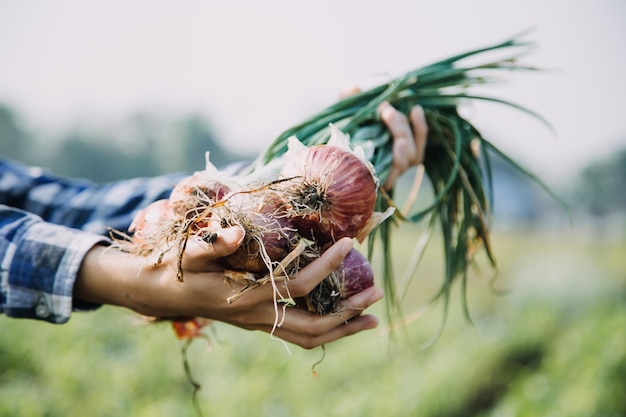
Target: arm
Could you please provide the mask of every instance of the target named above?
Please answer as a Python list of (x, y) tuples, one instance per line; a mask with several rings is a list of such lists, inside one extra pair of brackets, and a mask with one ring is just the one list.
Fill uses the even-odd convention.
[(136, 179), (106, 184), (96, 184), (85, 180), (69, 179), (49, 174), (39, 168), (28, 166), (0, 157), (0, 257), (1, 263), (0, 311), (9, 316), (40, 319), (55, 323), (63, 323), (68, 320), (73, 309), (94, 308), (94, 304), (87, 304), (73, 301), (72, 292), (77, 272), (85, 255), (95, 244), (108, 245), (110, 241), (103, 237), (111, 227), (124, 232), (130, 224), (136, 212), (156, 199), (168, 196), (172, 187), (184, 175), (178, 174), (148, 179)]
[[(276, 314), (272, 290), (269, 285), (255, 290), (231, 305), (226, 302), (227, 297), (240, 290), (242, 286), (224, 281), (221, 267), (211, 260), (235, 251), (241, 241), (242, 233), (238, 228), (223, 229), (218, 240), (211, 245), (198, 241), (190, 241), (184, 258), (185, 282), (176, 281), (176, 254), (170, 253), (159, 267), (146, 263), (145, 258), (125, 253), (109, 246), (107, 240), (97, 235), (45, 222), (34, 215), (0, 205), (0, 250), (2, 267), (0, 311), (11, 317), (39, 319), (61, 324), (68, 320), (73, 309), (94, 307), (101, 304), (106, 304), (128, 308), (141, 314), (160, 317), (195, 316), (226, 322), (245, 329), (272, 332), (278, 337), (307, 348), (311, 348), (375, 326), (379, 323), (374, 316), (362, 315), (362, 311), (383, 296), (381, 290), (374, 287), (345, 301), (345, 310), (339, 315), (319, 316), (301, 309), (289, 309), (284, 323), (274, 330)], [(305, 295), (341, 263), (351, 244), (349, 238), (339, 242), (319, 259), (300, 272), (298, 279), (289, 283), (288, 289), (293, 298)]]
[[(199, 240), (189, 240), (183, 261), (184, 282), (176, 281), (176, 255), (170, 252), (159, 266), (147, 263), (146, 259), (105, 247), (96, 246), (88, 253), (80, 270), (74, 291), (75, 298), (90, 302), (109, 304), (128, 308), (144, 315), (170, 318), (182, 316), (202, 317), (229, 323), (248, 330), (261, 330), (306, 348), (311, 348), (363, 330), (375, 327), (379, 321), (372, 315), (362, 315), (363, 310), (383, 297), (380, 288), (372, 287), (346, 300), (340, 314), (321, 316), (300, 308), (276, 309), (272, 287), (268, 284), (258, 288), (231, 304), (226, 301), (228, 297), (239, 292), (244, 286), (224, 280), (221, 266), (209, 260), (234, 252), (243, 238), (243, 231), (237, 227), (221, 229), (218, 239), (211, 245)], [(278, 283), (279, 289), (295, 298), (308, 294), (314, 287), (339, 266), (352, 244), (351, 239), (343, 239), (325, 252), (322, 257), (300, 271), (296, 279), (289, 281), (286, 287)], [(284, 313), (284, 321), (279, 327), (276, 321), (282, 321)]]
[[(2, 265), (0, 312), (16, 317), (40, 318), (57, 323), (67, 322), (72, 308), (104, 303), (127, 307), (143, 314), (177, 316), (181, 315), (206, 317), (231, 323), (244, 328), (272, 331), (278, 336), (306, 347), (312, 347), (375, 326), (377, 322), (374, 316), (360, 315), (361, 311), (383, 296), (375, 286), (346, 300), (344, 312), (338, 315), (314, 316), (305, 311), (291, 310), (283, 326), (274, 330), (275, 308), (272, 295), (267, 288), (233, 305), (224, 305), (225, 291), (234, 291), (225, 287), (219, 271), (213, 270), (206, 253), (194, 256), (187, 254), (186, 261), (190, 269), (185, 275), (189, 284), (182, 286), (173, 279), (172, 258), (160, 268), (149, 268), (136, 257), (101, 246), (109, 243), (97, 235), (45, 222), (33, 215), (0, 205), (0, 254)], [(137, 210), (157, 199), (167, 196), (176, 180), (137, 180), (98, 187), (86, 182), (56, 179), (28, 168), (0, 160), (0, 202), (41, 214), (47, 220), (102, 233), (107, 225), (125, 231)], [(381, 109), (381, 116), (394, 136), (394, 168), (398, 175), (409, 166), (421, 162), (426, 133), (424, 117), (411, 117), (412, 126), (392, 108), (388, 110)], [(301, 271), (298, 279), (289, 285), (292, 297), (304, 296), (340, 264), (350, 246), (340, 241), (320, 259)], [(396, 156), (405, 157), (407, 153), (395, 151), (408, 147), (409, 152), (407, 160), (396, 163)], [(225, 247), (232, 251), (236, 249), (226, 242)], [(130, 279), (137, 276), (149, 278), (144, 280)], [(129, 189), (140, 190), (135, 197)], [(347, 325), (340, 325), (350, 319)]]

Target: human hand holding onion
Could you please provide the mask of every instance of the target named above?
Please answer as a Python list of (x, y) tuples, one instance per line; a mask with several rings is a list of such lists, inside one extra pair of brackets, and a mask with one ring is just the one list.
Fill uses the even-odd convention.
[[(263, 180), (225, 176), (207, 161), (207, 168), (181, 181), (174, 189), (169, 199), (155, 202), (138, 215), (132, 225), (129, 252), (143, 259), (140, 275), (162, 286), (160, 294), (151, 294), (156, 303), (136, 303), (130, 307), (140, 313), (171, 320), (178, 337), (184, 340), (198, 337), (202, 328), (212, 320), (227, 322), (243, 328), (261, 330), (304, 347), (313, 347), (377, 325), (377, 318), (367, 315), (355, 318), (382, 296), (382, 291), (374, 286), (373, 272), (366, 258), (351, 247), (351, 237), (361, 241), (392, 212), (376, 213), (374, 207), (379, 181), (372, 166), (359, 149), (352, 149), (343, 134), (335, 128), (328, 144), (306, 147), (293, 138), (277, 177)], [(394, 159), (399, 158), (386, 182), (390, 185), (405, 170), (422, 159), (426, 132), (425, 121), (416, 116), (413, 123), (389, 105), (380, 107), (381, 117), (394, 139)], [(239, 240), (227, 240), (225, 232), (235, 229), (242, 233)]]
[[(526, 112), (549, 125), (541, 116), (516, 104), (488, 96), (469, 94), (470, 87), (491, 82), (486, 73), (535, 69), (517, 61), (521, 54), (466, 66), (464, 59), (494, 50), (525, 47), (533, 44), (514, 38), (504, 42), (457, 55), (407, 73), (366, 91), (353, 90), (342, 99), (282, 133), (240, 174), (246, 176), (231, 183), (207, 162), (207, 169), (187, 179), (170, 198), (178, 219), (149, 236), (132, 235), (129, 255), (152, 267), (156, 283), (162, 283), (160, 297), (175, 289), (170, 301), (175, 304), (183, 320), (173, 323), (179, 339), (193, 340), (210, 317), (248, 329), (260, 329), (304, 347), (313, 347), (376, 326), (377, 318), (360, 313), (383, 295), (373, 284), (371, 268), (350, 250), (352, 239), (362, 240), (379, 224), (368, 243), (381, 243), (381, 282), (385, 291), (390, 323), (402, 317), (391, 264), (392, 224), (383, 221), (395, 210), (397, 223), (418, 223), (429, 218), (429, 232), (438, 223), (444, 239), (445, 279), (437, 296), (448, 298), (453, 281), (467, 278), (466, 272), (480, 249), (484, 249), (490, 264), (495, 267), (489, 236), (489, 200), (492, 175), (488, 165), (492, 152), (554, 194), (541, 181), (515, 163), (457, 111), (459, 106), (469, 101), (494, 101)], [(375, 208), (384, 212), (371, 211), (371, 186), (368, 175), (357, 176), (350, 168), (358, 165), (350, 155), (345, 162), (333, 148), (332, 131), (338, 125), (371, 164), (376, 194)], [(417, 166), (415, 178), (404, 207), (397, 211), (393, 188), (399, 177), (411, 166)], [(216, 224), (225, 229), (242, 227), (244, 239), (222, 252), (223, 236), (215, 233)], [(425, 175), (433, 187), (433, 201), (423, 209), (412, 206)], [(180, 300), (198, 295), (199, 304), (179, 305)], [(200, 243), (214, 252), (195, 252)], [(146, 312), (167, 318), (171, 311)], [(286, 163), (295, 153), (305, 157)], [(345, 173), (335, 182), (337, 168)], [(285, 165), (296, 168), (282, 172)], [(331, 145), (320, 151), (320, 144)], [(201, 274), (191, 266), (200, 266)]]
[[(248, 330), (260, 330), (297, 345), (309, 349), (376, 326), (379, 322), (375, 316), (362, 314), (365, 309), (383, 297), (382, 291), (375, 287), (370, 287), (342, 301), (342, 307), (334, 314), (320, 315), (303, 308), (288, 308), (276, 303), (275, 289), (268, 283), (257, 288), (234, 302), (227, 302), (228, 298), (245, 288), (246, 284), (225, 280), (220, 276), (212, 276), (207, 283), (207, 277), (190, 277), (186, 275), (183, 287), (200, 303), (194, 315), (229, 323)], [(317, 285), (339, 267), (352, 247), (352, 240), (345, 237), (329, 248), (317, 259), (297, 272), (297, 277), (277, 283), (277, 291), (294, 299), (301, 299), (311, 292)], [(169, 276), (168, 285), (172, 285), (171, 274), (166, 274)]]
[[(382, 291), (375, 287), (371, 287), (345, 300), (341, 313), (322, 316), (310, 312), (305, 309), (292, 308), (286, 313), (282, 309), (277, 311), (271, 286), (260, 287), (234, 303), (230, 303), (226, 300), (242, 288), (243, 284), (226, 281), (223, 276), (223, 266), (215, 260), (235, 251), (241, 242), (242, 232), (238, 226), (219, 229), (219, 235), (212, 244), (196, 239), (190, 239), (182, 261), (185, 279), (183, 283), (176, 282), (177, 260), (174, 253), (166, 254), (158, 266), (147, 262), (144, 257), (101, 246), (94, 247), (85, 258), (75, 288), (75, 298), (85, 301), (123, 306), (143, 315), (154, 317), (167, 318), (179, 327), (181, 338), (197, 336), (202, 327), (214, 320), (225, 322), (245, 329), (266, 331), (288, 342), (307, 348), (312, 348), (376, 326), (379, 321), (373, 316), (360, 313), (382, 297)], [(351, 240), (346, 238), (332, 246), (318, 259), (299, 271), (297, 279), (284, 283), (293, 297), (300, 297), (306, 294), (341, 264), (345, 255), (352, 248)], [(280, 326), (276, 326), (277, 312), (281, 321)]]

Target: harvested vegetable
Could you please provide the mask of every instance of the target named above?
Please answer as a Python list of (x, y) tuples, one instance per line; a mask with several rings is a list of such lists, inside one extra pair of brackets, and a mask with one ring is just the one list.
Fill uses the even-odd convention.
[[(560, 201), (542, 181), (522, 167), (482, 135), (479, 130), (459, 113), (460, 106), (476, 101), (499, 103), (524, 112), (550, 127), (549, 123), (539, 115), (521, 106), (499, 98), (472, 94), (472, 87), (497, 81), (496, 76), (518, 71), (536, 71), (519, 60), (532, 49), (533, 43), (522, 40), (522, 35), (506, 41), (456, 55), (417, 69), (383, 84), (347, 97), (281, 134), (244, 173), (249, 176), (261, 172), (288, 153), (290, 138), (297, 137), (306, 147), (329, 143), (334, 128), (340, 129), (348, 138), (351, 146), (363, 148), (366, 157), (371, 163), (381, 183), (385, 183), (392, 164), (392, 137), (378, 115), (378, 107), (386, 101), (407, 116), (414, 105), (423, 106), (429, 130), (423, 166), (417, 167), (415, 185), (406, 208), (395, 211), (393, 217), (371, 230), (368, 241), (368, 256), (373, 256), (376, 247), (382, 247), (382, 280), (385, 291), (388, 321), (392, 322), (403, 318), (400, 303), (403, 289), (399, 289), (391, 268), (392, 234), (401, 223), (426, 223), (429, 229), (425, 235), (432, 236), (432, 229), (438, 226), (444, 243), (445, 270), (443, 281), (435, 299), (443, 298), (447, 307), (452, 285), (460, 278), (465, 289), (468, 268), (476, 259), (477, 254), (484, 253), (490, 266), (497, 267), (490, 243), (491, 208), (493, 204), (491, 158), (497, 156), (541, 186), (553, 197)], [(429, 180), (434, 193), (432, 200), (423, 208), (416, 208), (414, 203), (422, 173)], [(394, 190), (387, 191), (378, 188), (375, 210), (383, 213), (396, 208)], [(464, 293), (462, 300), (469, 319)], [(410, 277), (415, 271), (407, 271)]]
[(344, 237), (365, 237), (369, 231), (368, 224), (374, 213), (378, 183), (378, 179), (370, 163), (350, 150), (348, 142), (339, 131), (335, 130), (329, 145), (319, 145), (308, 148), (292, 137), (289, 150), (285, 158), (285, 166), (279, 175), (290, 180), (282, 183), (281, 191), (287, 195), (292, 205), (293, 211), (290, 215), (301, 234), (322, 245), (339, 240)]
[[(438, 225), (444, 242), (445, 276), (436, 298), (443, 297), (447, 306), (451, 286), (459, 279), (466, 283), (468, 269), (478, 252), (484, 252), (489, 263), (495, 267), (490, 241), (492, 171), (489, 158), (496, 155), (547, 189), (543, 183), (502, 152), (459, 113), (459, 106), (472, 101), (487, 101), (509, 105), (548, 123), (532, 111), (498, 98), (471, 94), (471, 86), (489, 83), (496, 74), (535, 69), (518, 62), (533, 44), (514, 38), (501, 43), (457, 55), (407, 73), (387, 83), (345, 98), (280, 135), (256, 161), (236, 176), (226, 177), (207, 160), (207, 168), (178, 185), (170, 198), (169, 208), (161, 204), (158, 226), (140, 227), (131, 239), (131, 250), (160, 260), (166, 251), (177, 250), (180, 261), (189, 237), (196, 234), (210, 244), (216, 224), (242, 226), (246, 234), (244, 243), (236, 253), (222, 260), (227, 278), (243, 277), (247, 285), (230, 303), (262, 283), (295, 278), (298, 270), (319, 256), (329, 244), (346, 235), (368, 243), (368, 257), (372, 257), (378, 240), (382, 248), (383, 287), (386, 293), (388, 318), (390, 322), (401, 318), (400, 293), (391, 269), (391, 249), (394, 226), (409, 223), (427, 222), (431, 230)], [(423, 173), (431, 183), (435, 195), (425, 208), (413, 208), (417, 186), (405, 210), (397, 210), (393, 190), (384, 190), (378, 185), (385, 182), (392, 163), (392, 137), (380, 119), (377, 109), (385, 101), (407, 115), (413, 106), (422, 105), (430, 131), (423, 166), (417, 169), (417, 185)], [(357, 257), (350, 256), (344, 262), (340, 279), (335, 273), (307, 297), (307, 308), (321, 314), (335, 313), (349, 293), (373, 284), (371, 266), (359, 259), (356, 274), (351, 264)], [(347, 278), (353, 274), (364, 282), (350, 283)], [(139, 222), (151, 218), (146, 213), (140, 215)], [(493, 58), (497, 52), (507, 54), (504, 58)], [(277, 293), (278, 301), (291, 301)], [(185, 279), (179, 267), (178, 280)]]
[[(219, 171), (207, 160), (206, 168), (178, 184), (168, 200), (155, 203), (137, 216), (132, 227), (134, 234), (123, 243), (130, 251), (153, 259), (157, 265), (168, 251), (176, 251), (178, 258), (178, 279), (182, 282), (182, 259), (188, 239), (195, 235), (211, 245), (218, 227), (239, 224), (245, 231), (244, 243), (235, 253), (220, 260), (225, 267), (224, 278), (245, 284), (240, 292), (228, 298), (227, 302), (234, 302), (259, 286), (271, 282), (275, 293), (275, 303), (283, 302), (285, 306), (303, 306), (316, 314), (333, 314), (341, 309), (342, 301), (374, 284), (374, 274), (367, 258), (353, 248), (345, 258), (343, 264), (300, 302), (278, 292), (277, 281), (295, 279), (299, 270), (317, 258), (334, 241), (347, 236), (367, 243), (368, 257), (372, 257), (376, 249), (382, 248), (382, 280), (386, 295), (386, 311), (389, 324), (402, 323), (401, 294), (391, 267), (393, 232), (404, 223), (427, 223), (426, 243), (438, 225), (443, 241), (445, 270), (442, 284), (433, 301), (443, 298), (446, 314), (452, 285), (460, 279), (465, 291), (468, 269), (482, 251), (490, 265), (496, 266), (490, 243), (491, 208), (493, 204), (491, 158), (495, 155), (536, 182), (558, 200), (541, 181), (502, 152), (459, 113), (459, 106), (474, 101), (487, 101), (510, 106), (548, 123), (536, 113), (505, 100), (470, 93), (472, 86), (490, 83), (496, 74), (536, 70), (518, 61), (533, 45), (516, 37), (507, 41), (453, 56), (407, 73), (389, 82), (345, 98), (280, 135), (251, 165), (235, 176), (229, 177)], [(379, 117), (378, 108), (386, 102), (407, 115), (415, 105), (422, 105), (429, 130), (423, 164), (417, 168), (413, 187), (404, 208), (398, 210), (393, 189), (385, 190), (378, 185), (385, 184), (392, 165), (392, 137)], [(186, 352), (190, 342), (204, 336), (201, 331), (210, 321), (193, 317), (171, 319), (175, 333), (182, 342), (183, 362), (187, 377), (194, 390), (193, 397), (197, 412), (201, 414), (196, 395), (200, 386), (192, 378)], [(424, 208), (416, 208), (414, 203), (423, 177), (430, 181), (434, 195)], [(409, 263), (408, 276), (412, 277), (419, 263)], [(422, 238), (417, 238), (415, 244), (422, 251)], [(469, 319), (465, 296), (463, 292), (464, 310)], [(499, 58), (493, 52), (506, 55)]]
[[(353, 151), (343, 134), (335, 129), (328, 144), (307, 148), (293, 137), (281, 168), (274, 176), (261, 182), (244, 177), (214, 178), (206, 173), (218, 171), (207, 158), (207, 169), (183, 180), (174, 188), (169, 199), (154, 203), (138, 214), (131, 228), (135, 233), (131, 238), (130, 251), (147, 256), (154, 256), (157, 265), (167, 251), (177, 248), (180, 263), (187, 240), (193, 234), (210, 244), (217, 228), (227, 225), (240, 225), (245, 231), (244, 241), (237, 251), (220, 259), (225, 268), (224, 274), (226, 278), (246, 285), (240, 293), (229, 298), (228, 302), (234, 302), (252, 289), (267, 282), (294, 278), (299, 270), (318, 257), (333, 242), (346, 236), (363, 240), (369, 231), (393, 211), (378, 213), (374, 211), (379, 181), (372, 166), (363, 156), (363, 151)], [(373, 284), (373, 273), (367, 260), (354, 254), (346, 258), (341, 268), (326, 279), (320, 290), (306, 299), (307, 309), (322, 314), (339, 312), (340, 301), (355, 293), (356, 288), (365, 289)], [(181, 320), (174, 323), (179, 338), (186, 338), (187, 333), (178, 331), (186, 326), (194, 328), (196, 322)], [(279, 294), (280, 301), (290, 301), (288, 296)], [(346, 271), (360, 272), (346, 278)], [(184, 279), (180, 268), (179, 279)]]
[(346, 299), (374, 285), (374, 273), (370, 264), (366, 257), (353, 247), (348, 253), (339, 268), (312, 290), (306, 298), (308, 310), (322, 315), (334, 312), (339, 310), (341, 301)]

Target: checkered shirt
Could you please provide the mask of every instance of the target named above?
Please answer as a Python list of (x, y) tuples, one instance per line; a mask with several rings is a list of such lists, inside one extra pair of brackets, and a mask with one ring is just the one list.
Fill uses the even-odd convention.
[(172, 188), (185, 174), (179, 174), (101, 184), (55, 176), (40, 169), (27, 166), (0, 157), (0, 312), (10, 317), (39, 319), (55, 323), (63, 323), (70, 319), (71, 311), (98, 307), (92, 304), (80, 303), (72, 299), (73, 286), (82, 260), (89, 249), (96, 244), (110, 242), (106, 236), (110, 228), (125, 231), (138, 211), (152, 202), (169, 196)]

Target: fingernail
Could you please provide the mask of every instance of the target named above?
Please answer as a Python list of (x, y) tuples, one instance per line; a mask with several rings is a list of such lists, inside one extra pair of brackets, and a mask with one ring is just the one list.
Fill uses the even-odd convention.
[(382, 116), (382, 112), (389, 107), (391, 107), (390, 103), (387, 101), (382, 101), (384, 102), (380, 103), (377, 109), (377, 110)]
[(375, 328), (379, 325), (379, 321), (377, 317), (373, 316), (370, 317), (372, 317), (366, 328), (366, 329), (370, 330)]
[(377, 287), (373, 287), (372, 293), (368, 299), (368, 303), (371, 305), (380, 300), (384, 297), (384, 293), (381, 289)]
[(234, 226), (225, 228), (220, 230), (220, 236), (227, 242), (236, 242), (237, 245), (240, 245), (242, 243), (245, 236), (245, 233), (241, 227), (237, 226)]
[(345, 257), (350, 251), (352, 249), (353, 245), (353, 240), (349, 238), (345, 237), (347, 238), (343, 238), (338, 242), (340, 246), (340, 251), (341, 255)]

